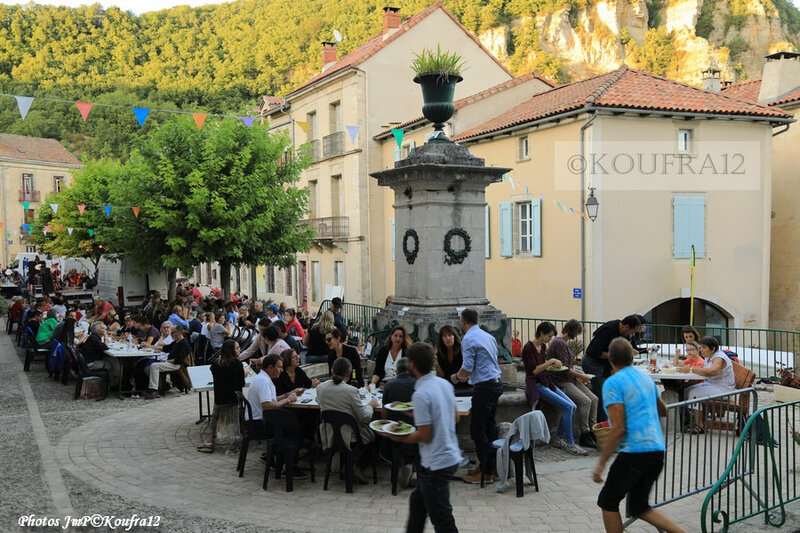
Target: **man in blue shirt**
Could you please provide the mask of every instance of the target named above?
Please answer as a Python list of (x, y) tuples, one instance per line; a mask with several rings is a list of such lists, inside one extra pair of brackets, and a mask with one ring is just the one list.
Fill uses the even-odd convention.
[(633, 367), (633, 348), (627, 339), (617, 336), (608, 347), (608, 359), (614, 372), (603, 384), (603, 400), (611, 425), (611, 429), (592, 477), (596, 483), (601, 483), (606, 462), (619, 446), (619, 454), (609, 470), (606, 482), (598, 497), (598, 504), (601, 508), (606, 532), (623, 533), (623, 526), (619, 510), (620, 501), (627, 495), (632, 516), (645, 521), (662, 531), (676, 533), (684, 531), (671, 519), (650, 507), (648, 501), (650, 491), (663, 467), (665, 447), (659, 417), (667, 415), (667, 409), (660, 397), (655, 384), (649, 376)]
[(457, 470), (462, 459), (455, 430), (456, 403), (453, 388), (443, 379), (434, 374), (434, 355), (431, 346), (425, 343), (415, 343), (407, 349), (408, 368), (417, 379), (413, 396), (415, 432), (403, 437), (388, 435), (393, 440), (406, 443), (419, 443), (419, 461), (417, 483), (410, 496), (406, 533), (421, 533), (424, 529), (426, 518), (430, 519), (437, 533), (458, 532), (449, 498), (449, 481)]
[(497, 343), (493, 336), (478, 327), (478, 312), (472, 309), (464, 309), (461, 314), (461, 327), (464, 332), (461, 345), (463, 361), (461, 369), (450, 377), (453, 384), (466, 381), (473, 386), (472, 407), (470, 422), (470, 434), (475, 444), (479, 467), (471, 470), (463, 479), (469, 483), (481, 483), (481, 474), (485, 483), (493, 483), (494, 456), (489, 444), (497, 438), (495, 416), (499, 398), (502, 394), (501, 373), (499, 365)]

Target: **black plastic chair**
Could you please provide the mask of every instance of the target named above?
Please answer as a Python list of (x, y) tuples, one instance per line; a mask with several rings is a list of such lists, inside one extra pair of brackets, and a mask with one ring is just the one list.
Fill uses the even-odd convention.
[(103, 393), (101, 397), (97, 401), (103, 400), (107, 397), (109, 389), (110, 379), (108, 370), (104, 368), (94, 369), (90, 369), (79, 349), (75, 351), (75, 363), (77, 371), (76, 389), (75, 390), (74, 399), (78, 399), (80, 396), (82, 385), (84, 378), (93, 377), (99, 377), (101, 380), (101, 386)]
[[(400, 467), (406, 464), (416, 465), (418, 456), (418, 444), (413, 444), (401, 443), (387, 439), (389, 445), (391, 457), (391, 485), (392, 495), (396, 496), (398, 483), (399, 471)], [(387, 410), (387, 418), (391, 420), (400, 421), (413, 424), (413, 418), (401, 413)]]
[(296, 466), (298, 452), (302, 449), (307, 450), (311, 482), (315, 482), (315, 474), (313, 458), (313, 444), (311, 440), (302, 438), (302, 428), (294, 412), (282, 409), (265, 409), (262, 414), (266, 434), (272, 436), (267, 441), (266, 454), (267, 458), (262, 488), (267, 491), (270, 469), (274, 466), (276, 479), (280, 479), (282, 467), (285, 467), (286, 473), (285, 488), (286, 492), (293, 492), (294, 471)]
[(239, 407), (238, 411), (239, 417), (240, 433), (242, 437), (240, 450), (237, 467), (239, 477), (243, 477), (247, 454), (251, 440), (259, 441), (268, 440), (268, 436), (263, 431), (264, 425), (261, 421), (253, 420), (252, 413), (252, 409), (249, 402), (241, 392), (237, 391), (236, 394)]
[[(535, 460), (533, 456), (533, 450), (534, 446), (532, 442), (527, 449), (523, 450), (522, 443), (515, 435), (512, 440), (509, 446), (509, 459), (510, 463), (509, 467), (513, 465), (515, 475), (516, 497), (524, 497), (524, 481), (523, 462), (524, 456), (527, 456), (530, 460), (534, 491), (539, 492), (538, 480), (535, 465)], [(491, 443), (491, 447), (495, 450), (503, 447), (506, 439), (498, 439)]]
[(12, 316), (11, 309), (9, 308), (7, 316), (7, 320), (6, 329), (8, 335), (12, 334), (13, 330), (13, 328), (16, 323)]
[[(321, 412), (321, 418), (323, 422), (332, 426), (333, 430), (333, 442), (327, 452), (326, 468), (323, 489), (327, 490), (331, 469), (334, 454), (338, 451), (340, 455), (340, 473), (344, 474), (346, 493), (353, 493), (353, 480), (354, 458), (358, 452), (365, 451), (367, 447), (362, 441), (357, 421), (352, 415), (340, 411), (328, 410)], [(341, 432), (342, 426), (350, 426), (355, 439), (348, 448), (342, 437)], [(372, 456), (373, 483), (377, 485), (377, 469), (375, 453), (375, 448), (371, 446)]]
[(42, 355), (46, 370), (49, 366), (49, 359), (51, 351), (50, 345), (39, 345), (36, 341), (32, 330), (30, 327), (26, 327), (24, 332), (25, 340), (25, 350), (24, 371), (27, 372), (30, 370), (30, 365), (36, 356)]

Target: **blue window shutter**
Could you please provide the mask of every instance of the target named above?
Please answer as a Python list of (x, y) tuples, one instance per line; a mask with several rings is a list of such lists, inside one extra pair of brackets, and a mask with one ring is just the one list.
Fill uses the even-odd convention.
[(673, 229), (674, 251), (673, 257), (676, 259), (686, 259), (690, 258), (691, 238), (691, 230), (692, 226), (690, 202), (691, 198), (687, 197), (674, 197), (673, 201), (674, 211), (674, 225)]
[(542, 255), (541, 247), (542, 243), (541, 216), (541, 199), (538, 198), (531, 201), (531, 210), (532, 242), (531, 255), (539, 257)]
[(500, 255), (503, 257), (513, 257), (513, 242), (512, 219), (512, 203), (508, 202), (504, 202), (500, 204), (499, 220), (500, 218)]
[(390, 231), (391, 253), (391, 257), (392, 261), (395, 261), (395, 247), (396, 243), (395, 232), (395, 219), (391, 219), (390, 226)]
[(485, 207), (485, 258), (488, 259), (490, 258), (490, 209), (488, 203)]
[(705, 197), (691, 197), (689, 202), (690, 238), (689, 246), (694, 245), (696, 258), (705, 258)]

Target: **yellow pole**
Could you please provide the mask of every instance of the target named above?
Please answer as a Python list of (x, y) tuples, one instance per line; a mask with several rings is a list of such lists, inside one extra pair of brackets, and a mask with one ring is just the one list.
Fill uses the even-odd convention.
[(695, 250), (694, 245), (691, 246), (690, 269), (690, 316), (689, 325), (693, 327), (694, 307), (695, 278)]

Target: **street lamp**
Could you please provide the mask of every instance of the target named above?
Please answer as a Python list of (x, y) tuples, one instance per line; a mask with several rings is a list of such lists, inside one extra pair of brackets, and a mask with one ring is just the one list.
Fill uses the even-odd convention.
[(596, 188), (590, 187), (590, 194), (585, 203), (586, 212), (588, 217), (591, 221), (595, 221), (598, 215), (599, 207), (599, 203), (594, 193), (595, 189)]

